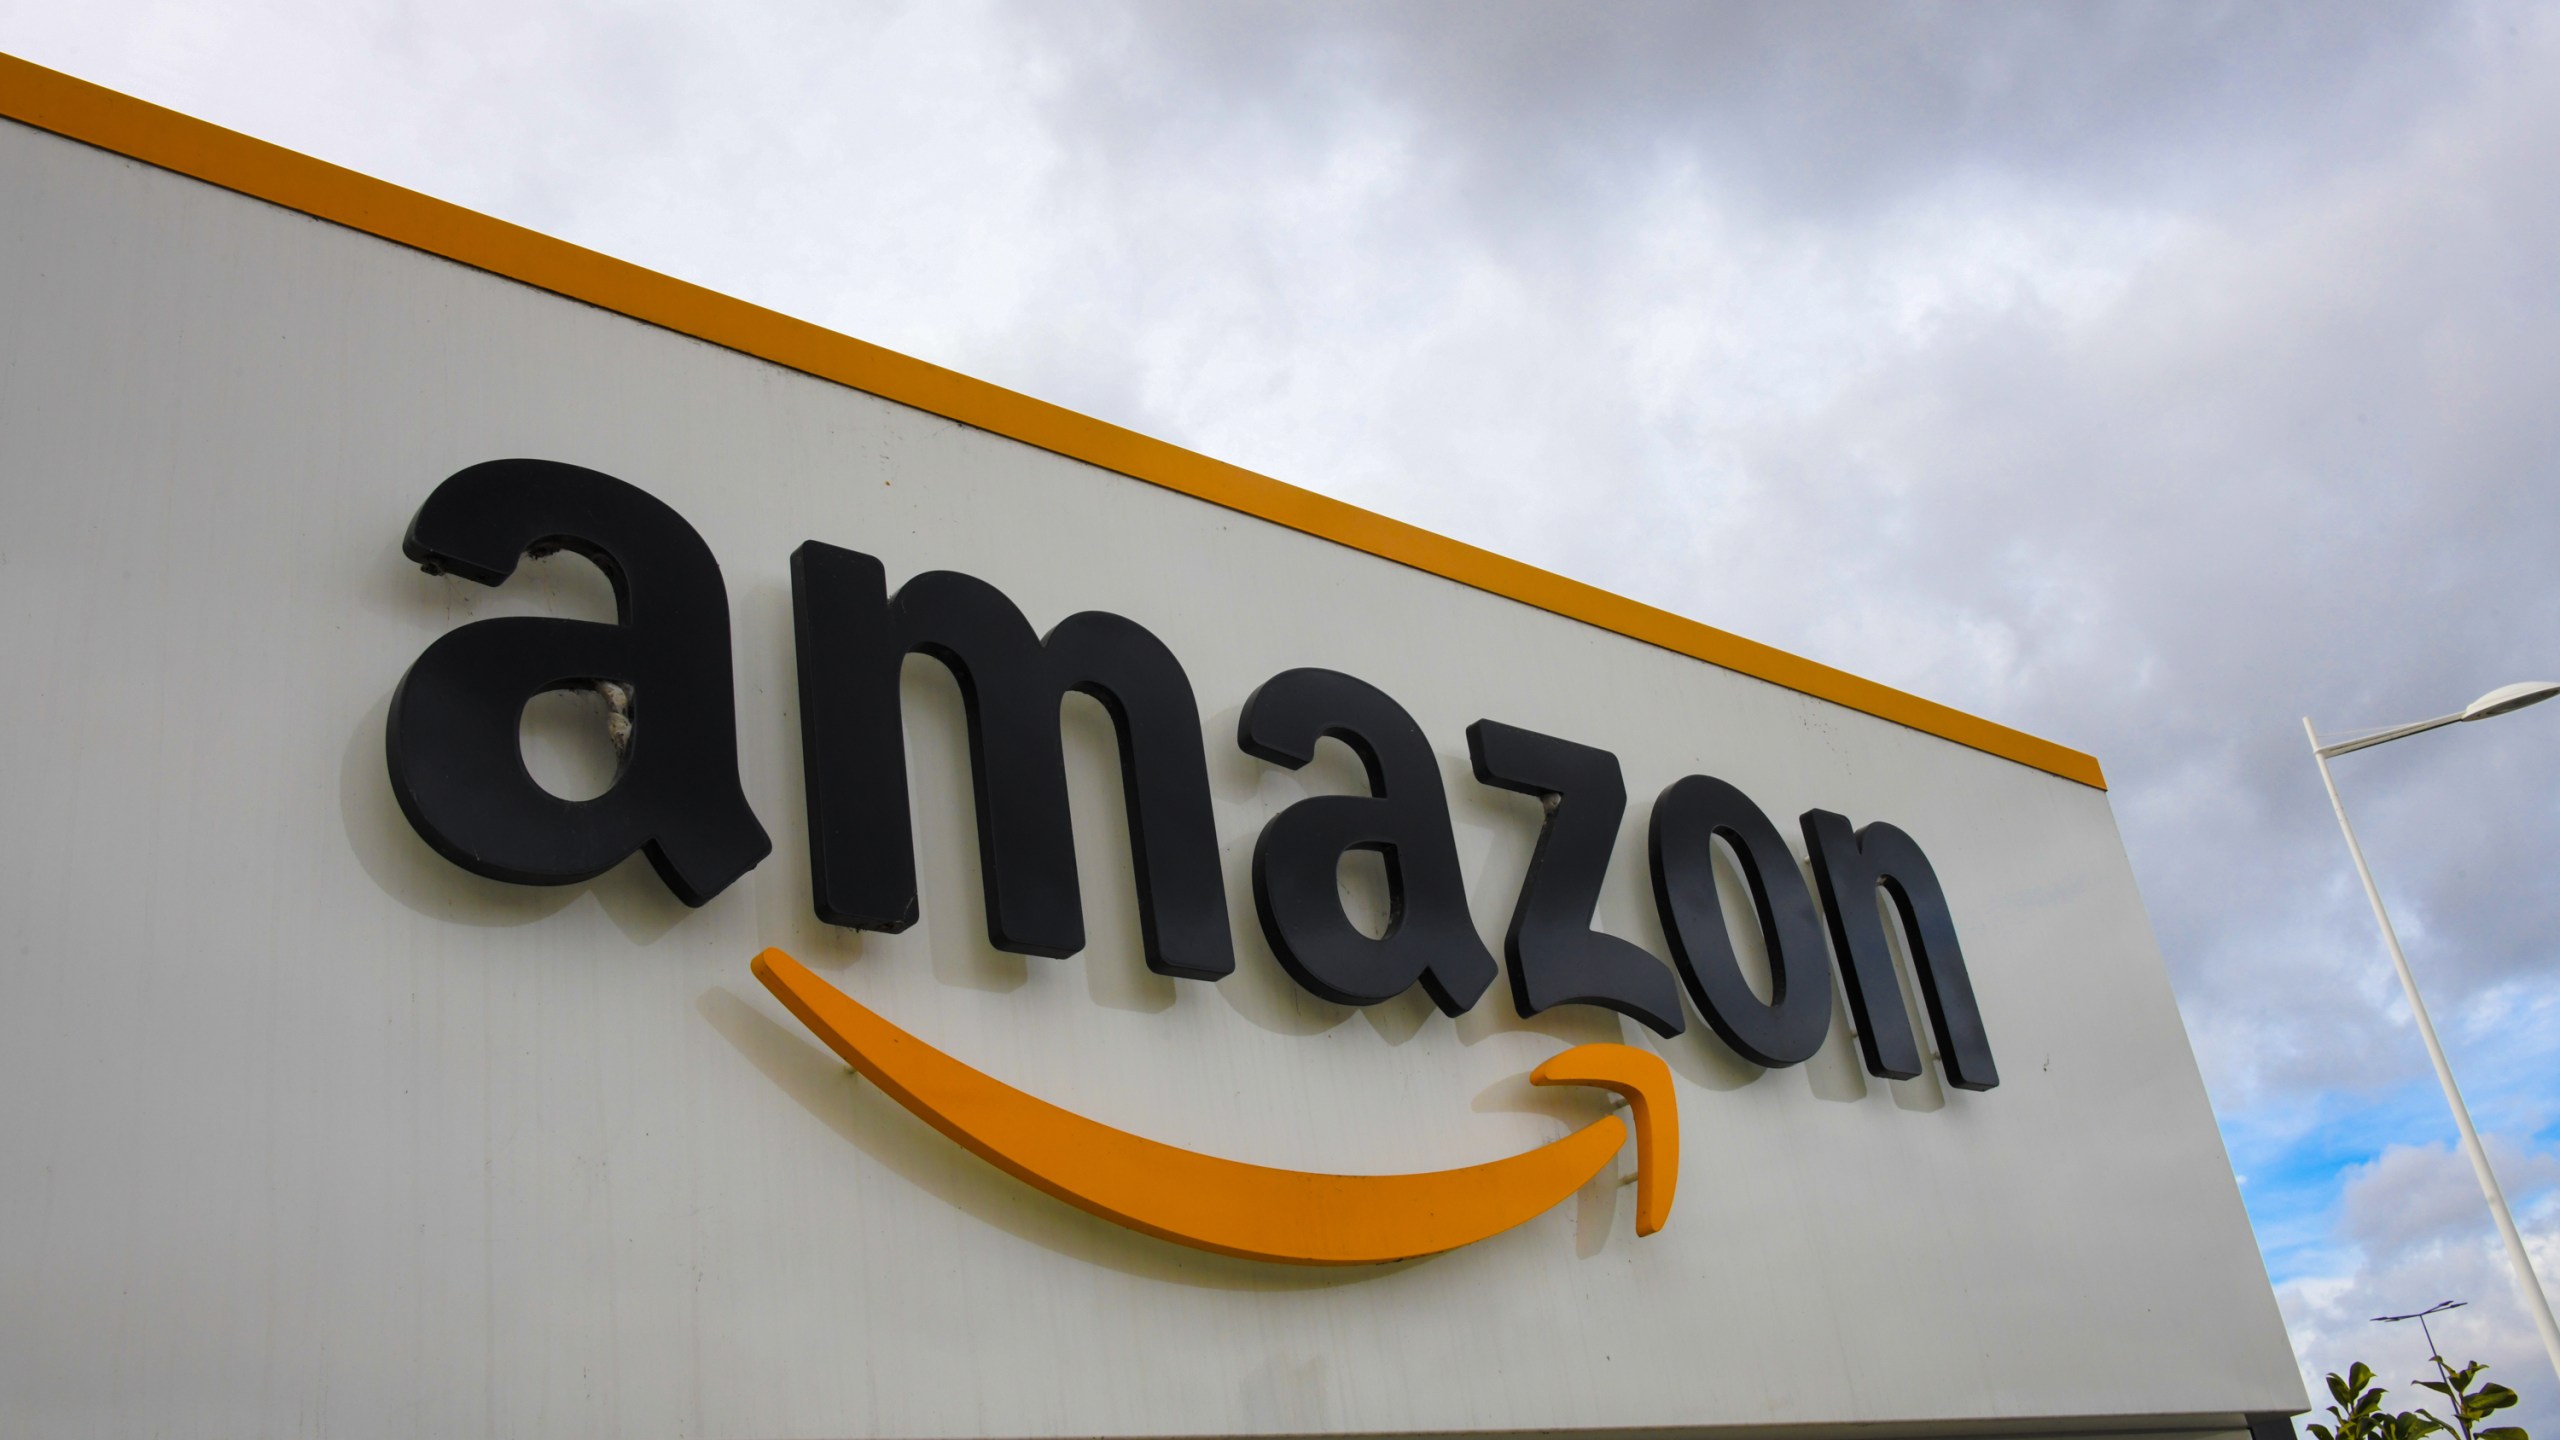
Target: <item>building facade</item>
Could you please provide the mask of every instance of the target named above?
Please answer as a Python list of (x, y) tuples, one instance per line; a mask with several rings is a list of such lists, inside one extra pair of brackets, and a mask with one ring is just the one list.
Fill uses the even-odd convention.
[(0, 1139), (0, 1429), (13, 1433), (982, 1437), (1680, 1432), (1913, 1435), (2265, 1432), (2306, 1400), (2094, 761), (2059, 747), (1087, 419), (10, 60), (0, 67), (0, 571), (8, 756), (0, 765)]

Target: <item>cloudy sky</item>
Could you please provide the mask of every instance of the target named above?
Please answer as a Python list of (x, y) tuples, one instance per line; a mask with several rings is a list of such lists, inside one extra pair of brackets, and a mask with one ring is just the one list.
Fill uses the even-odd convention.
[[(2535, 1430), (2560, 1429), (2560, 1395), (2519, 1305), (2304, 748), (2302, 715), (2336, 731), (2443, 714), (2496, 684), (2560, 674), (2560, 8), (2455, 4), (1950, 6), (1111, 3), (766, 4), (0, 0), (0, 49), (1146, 431), (2095, 752), (2101, 759), (2299, 1351), (2315, 1373), (2363, 1356), (2405, 1381), (2424, 1347), (2364, 1317), (2466, 1298), (2445, 1339), (2527, 1393)], [(2338, 773), (2545, 1275), (2560, 1284), (2560, 883), (2560, 705), (2343, 759)]]

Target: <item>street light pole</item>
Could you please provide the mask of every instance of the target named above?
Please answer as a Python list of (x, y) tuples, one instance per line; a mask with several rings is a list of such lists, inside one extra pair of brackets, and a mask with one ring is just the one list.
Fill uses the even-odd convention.
[(2523, 1302), (2535, 1321), (2556, 1377), (2560, 1377), (2560, 1330), (2470, 1115), (2331, 774), (2329, 757), (2457, 721), (2483, 718), (2560, 694), (2560, 686), (2513, 686), (2484, 697), (2463, 713), (2324, 748), (2308, 717), (2303, 720), (2311, 748), (2364, 889), (2457, 1127), (2465, 1150), (2504, 1243)]

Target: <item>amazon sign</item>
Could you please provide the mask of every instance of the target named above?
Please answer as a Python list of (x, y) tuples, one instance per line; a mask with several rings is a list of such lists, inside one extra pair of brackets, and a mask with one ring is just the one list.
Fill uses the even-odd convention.
[[(1437, 1436), (2278, 1439), (2304, 1392), (2097, 759), (2059, 743), (1183, 448), (0, 56), (0, 706), (0, 1435), (652, 1436), (1019, 1440)], [(1860, 625), (1903, 624), (1811, 574), (1765, 603)], [(1482, 476), (1412, 476), (1450, 503), (1478, 503)], [(1785, 537), (1716, 531), (1698, 563)], [(1593, 504), (1561, 473), (1537, 503)], [(1089, 362), (1124, 370), (1099, 324)]]
[[(427, 648), (393, 694), (386, 730), (390, 784), (420, 838), (463, 869), (510, 884), (579, 884), (640, 852), (679, 899), (699, 908), (764, 859), (772, 848), (737, 775), (727, 593), (710, 548), (676, 511), (619, 478), (555, 461), (505, 460), (470, 466), (435, 489), (410, 525), (402, 551), (428, 571), (497, 586), (527, 554), (578, 553), (611, 579), (617, 623), (504, 617), (463, 626)], [(1179, 658), (1141, 623), (1099, 610), (1074, 613), (1041, 635), (999, 589), (962, 573), (927, 571), (891, 592), (877, 558), (810, 540), (790, 560), (815, 915), (831, 925), (897, 933), (920, 918), (900, 691), (903, 660), (922, 653), (947, 666), (964, 699), (988, 943), (1008, 953), (1066, 958), (1086, 945), (1058, 710), (1070, 691), (1099, 699), (1115, 727), (1146, 965), (1162, 976), (1214, 983), (1236, 968), (1197, 704)], [(1891, 896), (1949, 1085), (1987, 1091), (1999, 1081), (1945, 894), (1920, 845), (1896, 826), (1810, 809), (1800, 819), (1821, 906), (1774, 822), (1734, 785), (1694, 774), (1669, 784), (1654, 804), (1646, 851), (1660, 921), (1688, 997), (1724, 1044), (1759, 1067), (1790, 1067), (1813, 1056), (1829, 1027), (1833, 952), (1870, 1073), (1908, 1081), (1922, 1069), (1877, 898)], [(1510, 1228), (1574, 1194), (1618, 1148), (1614, 1120), (1517, 1160), (1441, 1174), (1352, 1178), (1223, 1163), (1098, 1126), (1002, 1086), (908, 1036), (775, 949), (756, 960), (756, 976), (847, 1061), (957, 1142), (1053, 1195), (1156, 1236), (1225, 1253), (1304, 1263), (1381, 1263), (1449, 1249)], [(1335, 1005), (1374, 1006), (1418, 986), (1453, 1018), (1479, 1003), (1499, 968), (1474, 929), (1433, 744), (1387, 692), (1350, 674), (1300, 667), (1268, 678), (1241, 704), (1234, 744), (1262, 762), (1296, 770), (1330, 737), (1358, 755), (1369, 793), (1307, 797), (1271, 818), (1251, 852), (1253, 907), (1272, 954), (1300, 986)], [(1518, 1014), (1590, 1005), (1632, 1017), (1667, 1039), (1687, 1024), (1670, 972), (1641, 948), (1591, 926), (1627, 799), (1616, 756), (1569, 740), (1480, 718), (1465, 733), (1477, 780), (1539, 799), (1546, 817), (1512, 909), (1504, 957)], [(541, 787), (521, 759), (520, 716), (542, 694), (579, 687), (612, 695), (620, 769), (604, 795), (568, 801)], [(1663, 1226), (1676, 1184), (1676, 1102), (1660, 1059), (1606, 1043), (1547, 1061), (1533, 1081), (1609, 1085), (1635, 1103), (1643, 1166), (1638, 1233)], [(1768, 961), (1765, 1001), (1740, 968), (1714, 876), (1716, 841), (1730, 845)], [(1383, 858), (1390, 921), (1373, 936), (1346, 914), (1337, 875), (1353, 850)]]

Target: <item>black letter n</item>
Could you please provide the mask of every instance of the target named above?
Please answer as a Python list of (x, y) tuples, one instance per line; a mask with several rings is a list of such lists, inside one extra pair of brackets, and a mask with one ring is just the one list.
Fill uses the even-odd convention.
[[(461, 626), (430, 645), (404, 676), (390, 704), (385, 744), (391, 784), (402, 810), (421, 837), (453, 863), (486, 877), (518, 884), (569, 884), (600, 874), (639, 849), (682, 902), (700, 907), (765, 857), (771, 844), (743, 796), (738, 774), (728, 609), (719, 566), (697, 533), (676, 512), (637, 487), (599, 472), (554, 462), (518, 458), (477, 464), (448, 478), (428, 497), (410, 526), (403, 552), (425, 567), (496, 587), (525, 555), (567, 549), (592, 561), (610, 578), (619, 624), (532, 617), (493, 618)], [(630, 693), (632, 729), (613, 787), (589, 801), (568, 801), (543, 790), (524, 768), (518, 736), (526, 703), (547, 690), (593, 688), (606, 681)]]
[(1804, 812), (1801, 822), (1868, 1070), (1886, 1078), (1909, 1079), (1920, 1074), (1920, 1058), (1905, 1018), (1899, 985), (1874, 891), (1881, 885), (1899, 915), (1949, 1085), (1983, 1091), (1998, 1085), (1997, 1072), (1945, 895), (1924, 852), (1903, 830), (1878, 822), (1855, 830), (1844, 816), (1817, 809)]

